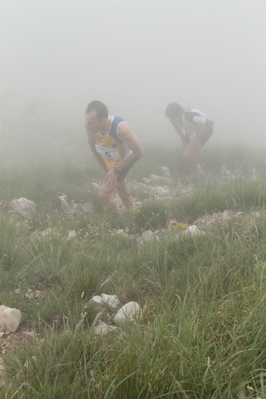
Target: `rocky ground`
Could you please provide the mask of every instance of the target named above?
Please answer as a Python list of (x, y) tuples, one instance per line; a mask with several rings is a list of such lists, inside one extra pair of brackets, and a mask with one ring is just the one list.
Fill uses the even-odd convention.
[[(249, 234), (256, 224), (256, 220), (262, 216), (262, 212), (251, 212), (248, 214), (227, 210), (223, 212), (215, 212), (211, 214), (207, 214), (194, 221), (190, 226), (185, 223), (181, 223), (176, 220), (168, 220), (165, 228), (155, 231), (150, 230), (145, 230), (140, 234), (133, 234), (129, 225), (123, 229), (112, 229), (109, 234), (116, 235), (121, 235), (128, 237), (135, 238), (140, 245), (155, 239), (160, 239), (160, 235), (176, 230), (176, 240), (182, 235), (196, 235), (208, 233), (213, 227), (218, 225), (233, 228), (240, 230), (245, 234)], [(140, 207), (146, 199), (142, 200), (135, 194), (139, 192), (142, 193), (141, 197), (168, 202), (176, 198), (188, 197), (193, 193), (194, 187), (193, 182), (173, 182), (168, 168), (162, 167), (160, 176), (152, 174), (149, 178), (143, 178), (141, 182), (135, 180), (130, 182), (130, 186), (134, 194), (133, 199), (136, 209)], [(2, 359), (11, 347), (24, 345), (25, 342), (31, 342), (34, 338), (34, 332), (20, 327), (12, 332), (4, 327), (0, 330), (0, 364)], [(17, 221), (27, 222), (39, 205), (29, 199), (23, 198), (13, 200), (2, 206), (2, 212), (5, 217), (12, 218)], [(86, 214), (95, 212), (95, 205), (90, 201), (70, 201), (64, 193), (60, 193), (57, 197), (55, 203), (55, 208), (65, 216), (72, 217), (79, 213)], [(239, 177), (239, 172), (232, 173), (223, 167), (220, 173), (221, 182), (235, 179)], [(22, 294), (29, 300), (37, 300), (46, 294), (29, 288), (27, 292)], [(36, 231), (32, 233), (43, 237), (50, 234), (58, 234), (54, 229), (49, 228), (41, 231)], [(76, 230), (68, 230), (68, 239), (78, 239)], [(124, 211), (124, 207), (116, 193), (115, 199), (119, 211)], [(95, 193), (99, 187), (100, 182), (93, 182), (89, 191), (95, 190)], [(110, 327), (101, 324), (98, 328), (100, 332), (105, 329)], [(255, 172), (251, 178), (256, 179)], [(1, 364), (0, 366), (0, 377), (1, 375)], [(21, 294), (19, 291), (15, 294)]]

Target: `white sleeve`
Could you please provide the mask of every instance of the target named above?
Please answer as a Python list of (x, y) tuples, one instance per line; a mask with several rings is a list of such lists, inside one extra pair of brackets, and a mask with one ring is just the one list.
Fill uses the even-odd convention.
[(207, 118), (202, 116), (194, 116), (193, 118), (193, 122), (196, 124), (204, 126), (206, 124), (207, 120)]

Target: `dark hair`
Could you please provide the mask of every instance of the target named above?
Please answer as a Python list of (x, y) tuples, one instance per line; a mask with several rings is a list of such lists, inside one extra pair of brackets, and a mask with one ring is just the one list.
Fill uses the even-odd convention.
[(183, 115), (184, 111), (182, 107), (177, 103), (173, 103), (175, 102), (171, 103), (166, 107), (165, 114), (167, 118), (178, 117)]
[(89, 113), (92, 111), (96, 111), (98, 120), (100, 120), (105, 117), (108, 118), (108, 109), (105, 104), (104, 104), (100, 101), (95, 100), (88, 104), (88, 105), (85, 112), (88, 113)]

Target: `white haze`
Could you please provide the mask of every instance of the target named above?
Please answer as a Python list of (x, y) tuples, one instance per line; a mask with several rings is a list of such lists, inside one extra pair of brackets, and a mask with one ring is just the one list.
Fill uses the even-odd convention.
[(211, 142), (249, 144), (256, 146), (265, 144), (264, 131), (266, 67), (265, 68), (266, 0), (64, 0), (0, 0), (0, 95), (10, 88), (14, 93), (12, 113), (17, 117), (24, 103), (31, 99), (37, 99), (43, 102), (49, 110), (52, 119), (62, 131), (71, 131), (79, 137), (84, 136), (83, 118), (86, 105), (91, 101), (97, 99), (105, 102), (111, 113), (124, 117), (143, 142), (151, 140), (154, 136), (156, 141), (176, 145), (178, 137), (164, 115), (165, 108), (169, 102), (175, 101), (184, 106), (192, 106), (200, 109), (215, 122), (215, 133)]

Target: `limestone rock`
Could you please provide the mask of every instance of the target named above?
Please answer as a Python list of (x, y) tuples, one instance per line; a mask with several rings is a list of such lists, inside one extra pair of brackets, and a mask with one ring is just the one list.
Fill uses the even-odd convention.
[(190, 225), (186, 230), (182, 232), (178, 235), (177, 234), (176, 238), (179, 238), (183, 236), (198, 236), (205, 235), (206, 233), (202, 231), (195, 225)]
[(2, 305), (0, 307), (0, 331), (11, 332), (15, 332), (17, 329), (21, 321), (21, 311), (15, 308), (10, 308), (6, 306)]
[(95, 211), (95, 207), (93, 203), (90, 201), (86, 201), (88, 202), (83, 203), (81, 207), (82, 212), (86, 214), (91, 213)]
[(133, 301), (126, 304), (121, 308), (119, 309), (114, 318), (114, 320), (115, 324), (120, 325), (118, 324), (123, 324), (129, 321), (140, 318), (141, 316), (141, 309), (138, 303)]
[(58, 196), (58, 198), (60, 201), (60, 207), (62, 211), (65, 215), (73, 215), (76, 213), (77, 207), (74, 205), (77, 205), (69, 201), (67, 195), (63, 194), (62, 194)]
[(142, 234), (142, 237), (141, 237), (144, 242), (148, 242), (152, 240), (154, 238), (154, 234), (151, 230), (147, 230), (148, 231), (144, 231)]
[(6, 375), (6, 370), (3, 364), (2, 363), (1, 361), (0, 363), (0, 387), (4, 386), (6, 383), (5, 379)]
[(166, 177), (171, 177), (170, 169), (169, 168), (165, 166), (161, 166), (160, 169), (161, 173)]
[(77, 235), (76, 231), (74, 230), (69, 230), (68, 233), (67, 239), (69, 240), (76, 239)]
[(101, 307), (101, 308), (104, 307), (104, 302), (102, 300), (101, 296), (97, 295), (95, 296), (94, 296), (89, 300), (89, 304), (93, 306), (94, 307), (98, 308)]
[(157, 187), (154, 187), (152, 191), (153, 191), (154, 194), (160, 197), (168, 197), (170, 196), (170, 192), (168, 188), (166, 188), (159, 186), (155, 186)]
[(29, 218), (35, 211), (36, 210), (36, 206), (34, 202), (23, 197), (21, 198), (12, 200), (11, 202), (7, 204), (7, 208), (8, 212), (11, 212), (23, 218)]
[(170, 178), (168, 177), (160, 176), (152, 174), (151, 173), (150, 178), (151, 180), (156, 182), (160, 182), (162, 184), (170, 184), (172, 183)]
[(118, 328), (114, 326), (110, 326), (106, 324), (107, 323), (101, 321), (94, 327), (93, 332), (96, 335), (105, 335), (109, 333), (113, 332)]
[(92, 184), (95, 189), (99, 189), (100, 188), (100, 184), (99, 184), (95, 182), (92, 183)]
[(105, 306), (109, 308), (109, 309), (113, 311), (117, 309), (120, 304), (120, 302), (116, 295), (109, 295), (102, 293), (101, 295), (101, 299)]

